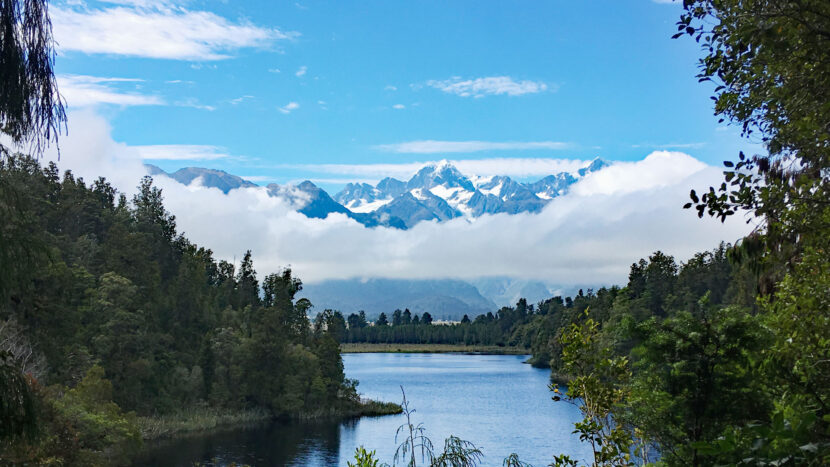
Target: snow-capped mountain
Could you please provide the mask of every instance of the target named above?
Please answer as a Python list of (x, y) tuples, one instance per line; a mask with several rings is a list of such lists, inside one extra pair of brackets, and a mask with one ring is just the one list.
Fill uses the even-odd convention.
[(185, 185), (189, 185), (198, 179), (201, 184), (208, 187), (217, 188), (226, 193), (231, 190), (243, 187), (256, 187), (257, 185), (238, 176), (219, 170), (194, 167), (185, 167), (174, 172), (168, 173), (155, 165), (145, 164), (145, 166), (151, 176), (156, 176), (161, 175), (169, 177)]
[(385, 226), (403, 229), (407, 228), (402, 220), (390, 215), (380, 212), (354, 212), (348, 209), (330, 197), (326, 191), (318, 187), (310, 181), (305, 181), (296, 186), (288, 185), (269, 184), (267, 187), (269, 195), (286, 199), (301, 213), (310, 218), (326, 218), (329, 214), (336, 213), (344, 214), (349, 217), (368, 227)]
[[(553, 199), (568, 192), (570, 186), (586, 175), (603, 169), (609, 164), (598, 158), (574, 172), (564, 172), (550, 175), (531, 183), (521, 183), (506, 176), (466, 177), (447, 160), (426, 165), (407, 181), (385, 178), (375, 186), (365, 183), (349, 183), (333, 197), (310, 181), (305, 181), (295, 186), (270, 184), (266, 187), (270, 195), (286, 199), (300, 212), (311, 218), (324, 218), (333, 213), (343, 214), (368, 227), (382, 226), (407, 229), (423, 221), (436, 221), (441, 222), (460, 217), (471, 219), (487, 214), (537, 212)], [(152, 165), (147, 170), (153, 175), (164, 174), (187, 185), (198, 177), (202, 185), (221, 189), (225, 193), (233, 189), (257, 186), (240, 178), (221, 171), (188, 167), (173, 174), (167, 174)]]
[(463, 175), (448, 160), (427, 165), (420, 170), (407, 182), (389, 178), (383, 180), (374, 187), (368, 184), (349, 184), (334, 196), (335, 200), (353, 212), (366, 213), (381, 213), (401, 219), (408, 228), (422, 221), (438, 220), (443, 221), (459, 217), (475, 218), (485, 214), (533, 212), (538, 212), (552, 199), (566, 193), (571, 185), (587, 174), (600, 170), (609, 164), (599, 159), (594, 159), (590, 164), (573, 173), (565, 172), (548, 176), (534, 183), (520, 183), (506, 176), (477, 177), (469, 178)]

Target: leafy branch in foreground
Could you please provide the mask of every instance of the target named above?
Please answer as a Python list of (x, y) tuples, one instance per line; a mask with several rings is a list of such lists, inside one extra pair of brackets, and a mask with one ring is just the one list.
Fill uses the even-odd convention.
[(443, 452), (436, 456), (432, 442), (427, 435), (423, 423), (413, 424), (411, 415), (416, 411), (411, 408), (402, 385), (401, 388), (403, 399), (401, 405), (407, 421), (396, 430), (395, 440), (397, 444), (399, 436), (403, 434), (405, 438), (397, 448), (393, 460), (395, 465), (403, 461), (407, 467), (417, 467), (417, 452), (420, 451), (420, 462), (431, 467), (473, 467), (477, 466), (484, 454), (472, 443), (451, 435), (445, 440)]
[[(571, 324), (570, 328), (561, 335), (563, 369), (572, 377), (568, 384), (567, 392), (563, 395), (557, 384), (551, 384), (554, 401), (566, 400), (579, 408), (584, 418), (575, 424), (575, 433), (579, 434), (580, 440), (591, 444), (594, 460), (593, 465), (629, 466), (638, 464), (631, 454), (637, 442), (636, 434), (614, 416), (629, 397), (627, 383), (631, 376), (627, 358), (614, 355), (612, 348), (600, 342), (599, 323), (590, 317), (583, 322)], [(577, 465), (569, 456), (557, 456), (553, 465), (558, 466)]]
[[(31, 142), (36, 153), (40, 153), (46, 144), (57, 136), (66, 120), (65, 111), (57, 87), (57, 80), (53, 72), (55, 49), (47, 0), (5, 0), (0, 3), (0, 131), (10, 137), (14, 143)], [(6, 149), (0, 144), (0, 158), (8, 155)]]
[(415, 409), (411, 409), (404, 390), (401, 385), (401, 389), (403, 396), (401, 406), (406, 419), (406, 423), (399, 426), (395, 435), (395, 442), (398, 443), (398, 437), (404, 432), (405, 438), (401, 444), (397, 447), (393, 461), (396, 465), (399, 461), (405, 461), (407, 465), (412, 467), (416, 466), (416, 453), (419, 449), (421, 453), (421, 462), (428, 460), (431, 464), (434, 458), (433, 446), (431, 441), (425, 434), (425, 429), (422, 422), (417, 425), (412, 425), (411, 416), (415, 411)]
[(818, 235), (830, 228), (823, 213), (830, 208), (830, 39), (830, 4), (825, 0), (804, 0), (796, 1), (762, 0), (748, 2), (737, 0), (684, 0), (684, 13), (677, 24), (678, 32), (674, 37), (690, 36), (700, 43), (704, 55), (699, 62), (699, 80), (714, 83), (715, 112), (722, 120), (742, 126), (742, 135), (762, 143), (768, 153), (751, 156), (740, 154), (737, 162), (725, 161), (724, 181), (717, 187), (711, 187), (700, 195), (693, 190), (686, 208), (695, 207), (700, 217), (706, 213), (722, 221), (742, 211), (761, 221), (752, 236), (744, 240), (740, 255), (764, 259), (768, 280), (762, 286), (762, 294), (771, 293), (774, 285), (797, 262), (807, 238)]

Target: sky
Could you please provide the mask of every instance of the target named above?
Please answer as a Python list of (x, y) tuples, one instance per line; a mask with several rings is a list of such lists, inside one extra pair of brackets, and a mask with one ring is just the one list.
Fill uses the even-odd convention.
[[(258, 251), (266, 268), (291, 265), (311, 280), (347, 277), (464, 277), (506, 269), (509, 274), (554, 282), (622, 282), (630, 263), (658, 247), (677, 250), (679, 259), (724, 240), (735, 241), (747, 228), (741, 220), (722, 227), (679, 210), (693, 182), (718, 183), (720, 161), (734, 157), (739, 150), (757, 151), (759, 147), (741, 138), (737, 128), (718, 123), (712, 109), (711, 86), (696, 80), (699, 46), (689, 39), (671, 40), (682, 7), (675, 2), (645, 0), (613, 1), (371, 1), (55, 0), (50, 9), (59, 52), (55, 67), (69, 112), (69, 133), (61, 141), (61, 165), (91, 177), (105, 174), (126, 192), (136, 185), (146, 162), (170, 171), (189, 166), (221, 169), (261, 184), (311, 180), (334, 194), (348, 181), (376, 182), (387, 175), (405, 179), (427, 161), (451, 159), (468, 175), (508, 175), (528, 181), (597, 157), (617, 162), (616, 176), (586, 180), (539, 215), (495, 216), (475, 222), (424, 223), (407, 232), (365, 228), (343, 217), (309, 221), (254, 189), (223, 195), (207, 189), (164, 184), (167, 202), (183, 230), (224, 257), (239, 257), (248, 247)], [(500, 238), (511, 246), (487, 259), (481, 256)]]

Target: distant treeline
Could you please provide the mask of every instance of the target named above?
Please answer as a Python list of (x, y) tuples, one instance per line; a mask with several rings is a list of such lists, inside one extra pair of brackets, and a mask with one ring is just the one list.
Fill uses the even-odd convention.
[[(602, 322), (617, 323), (625, 320), (628, 325), (642, 322), (654, 317), (664, 318), (679, 311), (694, 311), (699, 305), (699, 301), (705, 296), (709, 306), (731, 303), (752, 307), (754, 303), (754, 289), (752, 274), (732, 266), (726, 255), (729, 245), (722, 244), (716, 250), (698, 254), (684, 264), (678, 265), (674, 258), (659, 251), (631, 266), (627, 286), (582, 290), (574, 297), (556, 296), (534, 305), (521, 298), (514, 307), (503, 307), (495, 313), (482, 314), (471, 320), (466, 314), (460, 323), (434, 325), (428, 312), (421, 317), (411, 314), (409, 310), (395, 310), (390, 321), (383, 312), (372, 326), (368, 323), (364, 313), (351, 314), (344, 320), (339, 312), (331, 312), (343, 326), (335, 333), (343, 342), (360, 343), (445, 344), (515, 346), (531, 350), (533, 354), (532, 362), (537, 366), (558, 368), (561, 349), (558, 338), (569, 325), (584, 320), (586, 309), (589, 316)], [(637, 341), (631, 340), (621, 345), (631, 348)]]
[(53, 163), (44, 168), (30, 157), (0, 156), (0, 401), (0, 460), (37, 464), (53, 458), (74, 465), (121, 462), (141, 442), (134, 416), (176, 413), (193, 406), (238, 409), (262, 408), (279, 417), (348, 409), (357, 401), (353, 383), (345, 379), (337, 341), (323, 320), (313, 326), (307, 317), (311, 302), (293, 299), (303, 284), (287, 269), (258, 280), (249, 251), (238, 266), (214, 259), (211, 250), (196, 246), (176, 231), (175, 218), (163, 207), (161, 191), (146, 177), (130, 201), (101, 177), (90, 184), (68, 172), (61, 175)]
[(366, 321), (364, 313), (350, 314), (346, 320), (347, 327), (339, 335), (343, 336), (342, 342), (355, 343), (394, 343), (417, 344), (456, 344), (460, 345), (517, 346), (529, 347), (529, 342), (517, 342), (511, 339), (510, 329), (517, 324), (525, 322), (528, 316), (534, 312), (533, 305), (527, 305), (526, 300), (521, 299), (515, 308), (505, 307), (495, 313), (490, 312), (480, 315), (471, 321), (466, 314), (459, 323), (448, 323), (434, 324), (430, 312), (425, 312), (422, 316), (414, 315), (407, 309), (394, 311), (390, 321), (385, 313), (381, 313), (376, 321), (370, 325)]

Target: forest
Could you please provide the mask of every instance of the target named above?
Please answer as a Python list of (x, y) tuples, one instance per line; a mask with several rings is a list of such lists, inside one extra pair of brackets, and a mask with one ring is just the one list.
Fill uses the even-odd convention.
[(59, 174), (54, 164), (43, 167), (30, 157), (5, 154), (0, 162), (0, 209), (4, 223), (0, 233), (2, 276), (0, 283), (0, 347), (2, 379), (2, 458), (16, 462), (42, 463), (54, 458), (70, 464), (121, 463), (142, 444), (142, 418), (182, 416), (189, 410), (210, 409), (256, 417), (305, 417), (373, 411), (359, 402), (354, 381), (345, 379), (334, 326), (327, 326), (328, 314), (311, 324), (307, 315), (312, 303), (293, 298), (303, 285), (288, 269), (258, 279), (249, 251), (238, 266), (214, 259), (210, 250), (194, 245), (176, 231), (175, 217), (164, 209), (161, 192), (147, 176), (131, 201), (101, 178), (90, 184), (68, 172)]
[(434, 344), (474, 345), (522, 348), (533, 354), (531, 361), (535, 366), (549, 368), (553, 358), (562, 353), (558, 343), (561, 332), (586, 317), (605, 323), (641, 323), (653, 318), (663, 318), (681, 311), (695, 312), (703, 299), (710, 308), (731, 304), (755, 310), (753, 274), (747, 269), (729, 260), (728, 253), (734, 247), (723, 243), (711, 251), (699, 253), (683, 264), (677, 264), (674, 258), (659, 251), (631, 265), (628, 283), (624, 287), (615, 286), (581, 290), (573, 297), (554, 296), (534, 305), (521, 298), (514, 307), (503, 307), (495, 313), (482, 314), (471, 319), (466, 315), (460, 322), (433, 324), (428, 312), (422, 317), (413, 314), (407, 309), (393, 311), (391, 322), (383, 312), (375, 323), (368, 323), (363, 312), (349, 314), (345, 319), (339, 311), (329, 311), (337, 324), (335, 336), (345, 343)]

